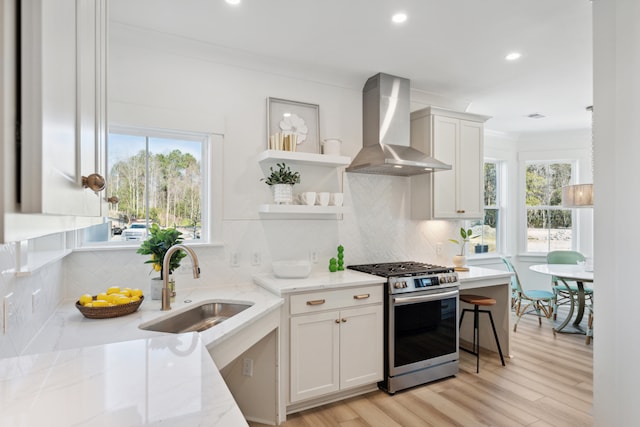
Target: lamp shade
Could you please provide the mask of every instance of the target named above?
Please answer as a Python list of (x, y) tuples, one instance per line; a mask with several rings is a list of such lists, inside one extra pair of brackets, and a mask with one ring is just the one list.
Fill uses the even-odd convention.
[(578, 184), (574, 185), (570, 185), (562, 187), (562, 206), (565, 207), (572, 208), (593, 207), (593, 184)]

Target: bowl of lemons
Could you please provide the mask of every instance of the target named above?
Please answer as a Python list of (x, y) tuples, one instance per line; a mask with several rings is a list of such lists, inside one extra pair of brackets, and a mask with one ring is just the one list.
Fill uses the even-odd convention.
[(126, 288), (121, 288), (117, 286), (107, 288), (106, 292), (95, 295), (87, 294), (83, 294), (76, 302), (76, 307), (85, 317), (95, 319), (112, 318), (130, 314), (136, 311), (142, 303), (144, 299), (143, 292), (139, 289)]

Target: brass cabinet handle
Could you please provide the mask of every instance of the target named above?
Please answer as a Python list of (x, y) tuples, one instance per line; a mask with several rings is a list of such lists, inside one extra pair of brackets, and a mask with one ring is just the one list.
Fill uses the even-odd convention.
[(464, 211), (466, 210), (457, 210), (456, 212), (461, 214), (466, 212)]
[(106, 186), (106, 180), (101, 175), (97, 174), (92, 174), (87, 177), (82, 176), (82, 184), (84, 188), (89, 188), (95, 192), (103, 191)]
[(353, 298), (357, 300), (359, 300), (366, 299), (370, 297), (370, 294), (362, 294), (358, 295), (354, 295)]
[(348, 321), (347, 320), (346, 318), (342, 318), (341, 320), (343, 323)]
[(325, 303), (325, 299), (318, 299), (320, 300), (315, 300), (307, 301), (306, 304), (310, 306), (320, 305)]
[(337, 324), (341, 323), (340, 322), (340, 319), (336, 319), (335, 322)]

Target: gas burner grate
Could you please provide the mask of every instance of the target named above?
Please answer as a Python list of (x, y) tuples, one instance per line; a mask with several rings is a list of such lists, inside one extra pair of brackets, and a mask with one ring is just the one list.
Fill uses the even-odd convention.
[(427, 274), (433, 274), (452, 271), (449, 267), (444, 267), (426, 263), (422, 263), (411, 261), (406, 262), (399, 262), (385, 263), (369, 264), (348, 266), (349, 269), (384, 277), (403, 276), (411, 276)]

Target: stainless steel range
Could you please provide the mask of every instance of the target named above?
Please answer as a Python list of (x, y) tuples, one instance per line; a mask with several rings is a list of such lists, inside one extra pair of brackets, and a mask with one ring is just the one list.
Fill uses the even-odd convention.
[(458, 299), (458, 277), (452, 268), (414, 262), (400, 262), (347, 266), (351, 269), (387, 278), (387, 295), (384, 306), (385, 314), (385, 379), (378, 385), (390, 394), (411, 387), (454, 375), (458, 372), (459, 353), (458, 349), (459, 337), (457, 321), (459, 308)]

